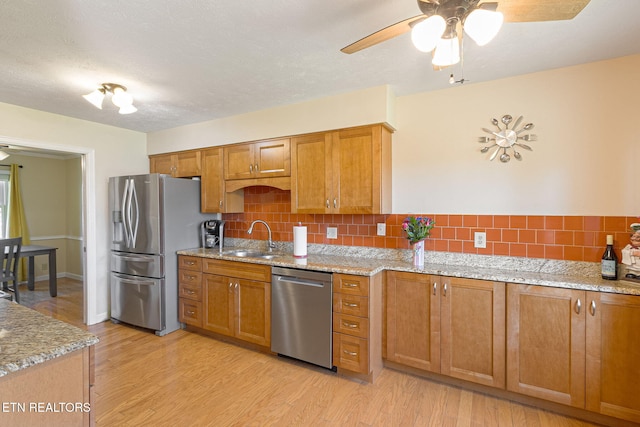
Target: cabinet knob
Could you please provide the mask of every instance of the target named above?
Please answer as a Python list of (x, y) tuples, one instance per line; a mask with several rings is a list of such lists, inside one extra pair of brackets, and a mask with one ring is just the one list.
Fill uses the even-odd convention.
[(580, 314), (581, 310), (581, 305), (582, 307), (581, 300), (578, 298), (576, 301), (575, 306), (575, 310), (577, 314)]
[(259, 165), (256, 163), (254, 167), (255, 172), (258, 172), (259, 170)]
[(337, 200), (335, 197), (333, 200), (333, 207), (336, 208), (337, 208)]
[(345, 327), (353, 329), (358, 328), (359, 325), (357, 323), (353, 323), (344, 321), (342, 323), (344, 327)]
[(329, 199), (326, 199), (326, 208), (328, 209), (330, 206)]
[(221, 209), (223, 205), (223, 201), (221, 199), (219, 202), (219, 206)]
[(590, 307), (591, 315), (594, 316), (595, 316), (596, 312), (596, 304), (595, 300), (592, 300)]
[(446, 282), (443, 286), (443, 294), (446, 298), (447, 292), (447, 284)]
[(347, 307), (354, 307), (354, 308), (359, 306), (359, 304), (357, 303), (343, 302), (343, 305)]
[(358, 355), (358, 353), (356, 352), (352, 352), (347, 350), (343, 350), (343, 354), (344, 353), (350, 356), (354, 357)]
[(253, 173), (253, 166), (251, 163), (249, 167), (249, 172), (252, 173)]
[(437, 282), (434, 282), (433, 285), (433, 295), (435, 296), (437, 292)]

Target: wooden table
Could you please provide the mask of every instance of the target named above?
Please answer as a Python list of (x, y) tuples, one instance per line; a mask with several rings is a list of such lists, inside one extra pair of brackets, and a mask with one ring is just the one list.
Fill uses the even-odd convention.
[(39, 245), (26, 245), (22, 246), (20, 256), (21, 258), (28, 257), (28, 289), (33, 292), (34, 288), (34, 280), (35, 272), (34, 257), (40, 255), (48, 255), (49, 259), (49, 290), (51, 297), (57, 297), (57, 280), (56, 257), (56, 247), (43, 246)]

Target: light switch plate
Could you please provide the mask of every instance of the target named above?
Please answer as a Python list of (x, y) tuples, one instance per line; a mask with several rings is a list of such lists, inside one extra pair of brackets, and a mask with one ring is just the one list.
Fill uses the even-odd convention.
[(477, 248), (486, 248), (486, 232), (475, 232), (474, 235), (474, 247)]
[(327, 227), (327, 230), (326, 235), (328, 239), (337, 239), (337, 227)]
[(380, 236), (385, 236), (386, 234), (386, 223), (377, 223), (377, 235)]

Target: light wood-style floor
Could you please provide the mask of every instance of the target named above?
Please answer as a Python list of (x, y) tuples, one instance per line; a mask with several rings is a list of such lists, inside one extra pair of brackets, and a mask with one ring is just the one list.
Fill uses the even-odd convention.
[(45, 282), (36, 284), (36, 291), (30, 292), (25, 288), (21, 295), (23, 304), (43, 313), (91, 331), (100, 338), (95, 351), (96, 372), (95, 401), (92, 405), (98, 426), (382, 426), (565, 426), (580, 427), (594, 425), (545, 411), (449, 386), (388, 369), (384, 370), (373, 385), (346, 379), (326, 370), (242, 348), (185, 331), (177, 331), (162, 337), (134, 328), (109, 322), (87, 327), (82, 324), (82, 283), (67, 279), (60, 279), (58, 298), (49, 298)]

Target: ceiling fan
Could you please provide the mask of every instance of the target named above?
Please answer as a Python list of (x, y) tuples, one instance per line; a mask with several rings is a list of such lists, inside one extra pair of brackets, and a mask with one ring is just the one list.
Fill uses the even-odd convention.
[(393, 24), (369, 35), (341, 49), (343, 53), (351, 54), (383, 42), (410, 31), (412, 32), (412, 40), (417, 49), (424, 52), (434, 51), (433, 65), (439, 68), (457, 63), (460, 59), (459, 46), (463, 31), (478, 44), (482, 46), (490, 41), (498, 32), (503, 22), (524, 22), (566, 20), (573, 19), (591, 0), (500, 0), (496, 2), (481, 2), (481, 0), (417, 0), (421, 14)]

